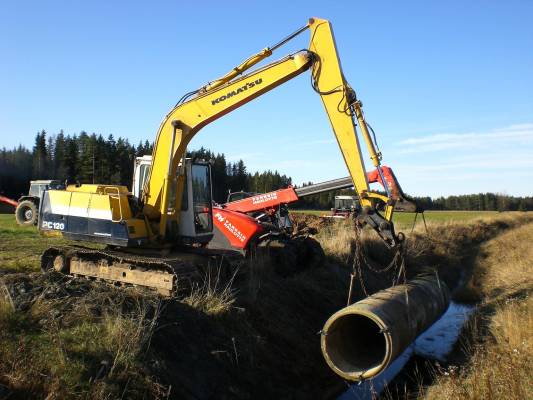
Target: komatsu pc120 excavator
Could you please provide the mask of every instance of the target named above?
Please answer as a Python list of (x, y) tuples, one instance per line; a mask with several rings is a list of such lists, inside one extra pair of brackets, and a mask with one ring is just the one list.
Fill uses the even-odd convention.
[[(171, 294), (194, 275), (205, 261), (220, 254), (208, 246), (213, 237), (213, 213), (210, 164), (185, 158), (187, 145), (201, 128), (308, 70), (311, 74), (312, 89), (320, 96), (359, 199), (362, 212), (357, 216), (359, 223), (371, 226), (391, 249), (400, 243), (392, 222), (393, 211), (397, 198), (388, 186), (381, 167), (381, 153), (377, 151), (364, 118), (361, 103), (344, 77), (339, 60), (331, 26), (327, 20), (311, 18), (306, 25), (278, 43), (255, 54), (223, 76), (184, 96), (162, 121), (156, 138), (150, 163), (137, 169), (135, 183), (140, 186), (136, 197), (124, 186), (97, 184), (70, 185), (64, 190), (49, 190), (45, 192), (40, 204), (39, 230), (44, 231), (58, 231), (69, 239), (107, 244), (105, 251), (82, 247), (53, 247), (45, 251), (42, 257), (42, 268), (119, 282), (151, 287), (164, 294)], [(311, 38), (308, 49), (297, 52), (255, 69), (250, 69), (271, 55), (279, 47), (306, 30), (310, 31)], [(385, 194), (371, 191), (356, 130), (357, 123), (380, 181), (385, 183)], [(240, 232), (236, 227), (235, 236), (255, 234)]]

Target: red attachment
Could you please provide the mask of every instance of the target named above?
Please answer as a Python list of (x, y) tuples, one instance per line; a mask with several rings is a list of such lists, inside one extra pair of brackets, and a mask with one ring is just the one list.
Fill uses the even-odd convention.
[[(397, 199), (403, 194), (394, 174), (391, 168), (386, 166), (381, 166), (382, 171), (388, 187), (391, 193), (393, 199)], [(385, 187), (382, 181), (377, 169), (367, 173), (367, 176), (369, 183), (373, 183), (378, 182), (384, 187)]]
[(240, 249), (244, 249), (248, 244), (251, 238), (263, 230), (260, 224), (252, 217), (244, 213), (215, 207), (213, 209), (213, 220), (215, 225), (224, 235), (229, 241), (232, 247)]
[(298, 200), (298, 196), (292, 187), (288, 187), (288, 188), (253, 196), (228, 203), (225, 205), (224, 209), (244, 213), (248, 213), (277, 207), (281, 204), (291, 203)]
[(18, 202), (9, 198), (0, 195), (0, 202), (3, 202), (11, 205), (15, 207), (19, 206), (18, 205)]
[[(394, 210), (402, 212), (422, 212), (424, 211), (415, 201), (404, 194), (391, 168), (383, 165), (381, 168), (388, 187), (391, 193), (391, 197), (395, 202)], [(367, 173), (367, 176), (369, 183), (379, 182), (383, 186), (381, 179), (377, 170)]]
[[(224, 204), (224, 209), (244, 213), (249, 213), (263, 210), (269, 213), (275, 212), (276, 208), (283, 204), (288, 204), (296, 201), (300, 198), (290, 185), (288, 188), (257, 195)], [(396, 200), (401, 199), (405, 197), (391, 168), (386, 166), (380, 166), (388, 187), (391, 193), (391, 197)], [(367, 178), (370, 183), (379, 183), (385, 187), (377, 170), (367, 172)]]

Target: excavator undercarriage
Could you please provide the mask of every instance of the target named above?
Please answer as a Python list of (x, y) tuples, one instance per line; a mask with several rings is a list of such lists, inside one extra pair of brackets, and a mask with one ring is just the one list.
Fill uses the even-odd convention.
[(154, 290), (163, 297), (172, 297), (188, 291), (196, 285), (202, 284), (210, 274), (215, 274), (218, 279), (225, 281), (246, 275), (250, 270), (249, 263), (257, 263), (259, 259), (275, 273), (281, 276), (286, 277), (320, 265), (325, 256), (318, 242), (305, 235), (290, 238), (273, 238), (262, 241), (244, 256), (240, 252), (228, 251), (223, 253), (206, 249), (198, 249), (194, 251), (182, 249), (175, 249), (170, 252), (159, 252), (136, 254), (132, 252), (112, 248), (98, 249), (81, 246), (60, 246), (48, 248), (41, 256), (41, 268), (43, 272), (51, 270), (76, 277), (82, 277), (101, 281), (120, 286), (135, 286)]
[(103, 281), (118, 285), (127, 285), (138, 286), (153, 289), (163, 296), (167, 297), (177, 295), (191, 289), (196, 284), (202, 281), (209, 271), (221, 269), (221, 275), (229, 276), (240, 268), (244, 260), (239, 254), (220, 254), (202, 249), (183, 251), (183, 250), (143, 252), (138, 254), (132, 251), (108, 248), (104, 249), (97, 249), (80, 246), (49, 247), (41, 256), (41, 270), (46, 271), (53, 269), (65, 274)]

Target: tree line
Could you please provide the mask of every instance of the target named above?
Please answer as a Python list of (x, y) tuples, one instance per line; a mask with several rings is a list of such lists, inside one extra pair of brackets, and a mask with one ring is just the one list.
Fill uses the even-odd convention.
[(520, 197), (510, 196), (505, 194), (495, 193), (478, 193), (480, 194), (456, 195), (444, 197), (440, 197), (433, 199), (429, 197), (414, 197), (415, 201), (424, 209), (429, 210), (460, 210), (483, 211), (533, 211), (533, 196)]
[[(479, 194), (455, 195), (444, 197), (432, 198), (427, 196), (423, 197), (411, 197), (420, 208), (424, 210), (456, 210), (479, 211), (533, 211), (533, 196), (522, 197), (508, 196), (510, 195), (495, 193), (477, 193)], [(356, 191), (347, 189), (336, 192), (323, 193), (318, 195), (311, 196), (298, 200), (297, 207), (303, 209), (327, 209), (333, 207), (335, 195), (356, 195)]]
[[(21, 145), (13, 149), (1, 148), (0, 153), (0, 193), (8, 197), (17, 198), (28, 191), (30, 180), (47, 179), (54, 179), (71, 182), (88, 183), (122, 184), (131, 188), (135, 157), (152, 154), (153, 146), (148, 140), (133, 146), (126, 138), (110, 136), (106, 138), (100, 135), (83, 131), (78, 134), (67, 135), (62, 131), (50, 136), (44, 130), (36, 134), (34, 145), (31, 150)], [(224, 154), (202, 149), (187, 152), (187, 157), (194, 157), (206, 160), (212, 160), (213, 199), (221, 204), (226, 200), (228, 191), (243, 191), (266, 192), (286, 187), (292, 183), (290, 178), (275, 171), (249, 173), (243, 161), (228, 162)]]
[[(83, 131), (78, 134), (67, 135), (62, 131), (50, 136), (44, 130), (36, 134), (34, 146), (31, 150), (21, 145), (13, 149), (1, 148), (0, 153), (0, 194), (15, 198), (28, 191), (30, 180), (47, 179), (84, 183), (122, 184), (131, 187), (135, 157), (152, 154), (151, 142), (142, 141), (135, 145), (130, 143), (127, 138), (109, 136), (105, 138), (101, 135)], [(263, 193), (286, 187), (292, 183), (291, 178), (276, 171), (248, 172), (244, 161), (229, 162), (223, 153), (215, 153), (203, 147), (198, 150), (188, 151), (187, 156), (212, 161), (213, 199), (221, 204), (226, 201), (228, 192), (241, 191)], [(474, 194), (433, 198), (427, 197), (415, 197), (414, 200), (426, 210), (439, 210), (520, 211), (533, 210), (533, 197), (516, 197), (503, 194), (481, 193)], [(327, 209), (333, 207), (335, 195), (343, 194), (355, 195), (354, 190), (343, 190), (306, 197), (298, 201), (293, 207), (305, 209)]]

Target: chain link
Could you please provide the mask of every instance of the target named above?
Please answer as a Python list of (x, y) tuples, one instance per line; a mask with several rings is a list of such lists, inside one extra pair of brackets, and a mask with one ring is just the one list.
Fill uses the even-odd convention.
[[(365, 254), (361, 237), (362, 237), (362, 227), (354, 220), (355, 244), (352, 267), (351, 283), (352, 283), (356, 275), (365, 296), (369, 296), (364, 280), (363, 271), (363, 267), (376, 274), (382, 274), (390, 271), (394, 271), (392, 285), (393, 286), (406, 282), (405, 255), (405, 249), (403, 241), (399, 243), (393, 258), (389, 264), (385, 268), (377, 269), (371, 265)], [(352, 285), (350, 285), (350, 292), (348, 296), (348, 302), (350, 303), (352, 295)]]

